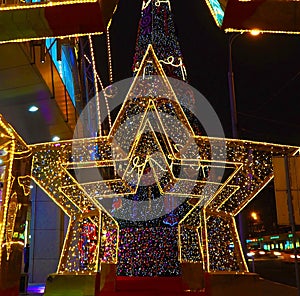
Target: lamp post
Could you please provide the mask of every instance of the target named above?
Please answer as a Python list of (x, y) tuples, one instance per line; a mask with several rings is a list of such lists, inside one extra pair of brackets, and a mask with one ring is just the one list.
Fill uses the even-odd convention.
[(239, 33), (238, 33), (230, 35), (228, 43), (228, 59), (229, 57), (228, 66), (228, 82), (229, 92), (230, 106), (231, 116), (232, 136), (235, 140), (236, 139), (238, 138), (237, 117), (236, 100), (235, 91), (234, 76), (232, 62), (232, 45), (234, 41), (237, 38), (243, 34), (243, 32)]
[[(230, 106), (232, 134), (232, 138), (237, 139), (238, 137), (238, 129), (236, 101), (235, 90), (234, 77), (232, 61), (232, 45), (235, 40), (240, 36), (242, 36), (243, 32), (241, 33), (234, 33), (229, 37), (228, 44), (228, 84), (229, 92)], [(247, 253), (246, 240), (246, 236), (244, 230), (244, 219), (242, 214), (241, 211), (238, 215), (238, 225), (239, 233), (241, 244), (243, 254), (246, 255)]]
[[(232, 134), (232, 138), (236, 139), (239, 137), (238, 128), (237, 110), (236, 105), (235, 87), (232, 60), (232, 47), (233, 43), (238, 37), (242, 36), (244, 32), (242, 31), (243, 32), (236, 33), (232, 33), (229, 38), (228, 45), (228, 80), (229, 93), (230, 105), (231, 116)], [(254, 29), (249, 32), (253, 36), (257, 36), (261, 33), (258, 29)]]
[[(244, 33), (243, 30), (242, 32), (236, 33), (231, 34), (228, 41), (228, 82), (229, 94), (230, 104), (231, 120), (232, 134), (232, 138), (236, 139), (239, 137), (238, 128), (238, 123), (236, 103), (235, 88), (233, 68), (232, 61), (232, 46), (234, 41)], [(246, 255), (247, 254), (246, 237), (244, 223), (244, 217), (241, 211), (238, 215), (238, 222), (239, 234), (243, 253)], [(250, 31), (251, 36), (256, 36), (260, 34), (260, 30), (254, 29)]]

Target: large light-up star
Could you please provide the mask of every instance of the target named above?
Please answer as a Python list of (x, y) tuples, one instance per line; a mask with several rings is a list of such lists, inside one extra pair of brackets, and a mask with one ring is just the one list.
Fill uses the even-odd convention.
[[(225, 270), (246, 271), (247, 267), (243, 257), (234, 218), (273, 177), (272, 156), (287, 154), (292, 155), (299, 151), (299, 147), (294, 147), (247, 141), (222, 139), (196, 136), (181, 106), (150, 45), (145, 55), (135, 79), (129, 91), (112, 129), (107, 137), (98, 138), (100, 159), (96, 161), (88, 159), (89, 152), (82, 158), (82, 154), (78, 153), (76, 145), (72, 163), (68, 163), (69, 169), (102, 168), (103, 172), (111, 172), (101, 174), (101, 180), (80, 183), (80, 188), (100, 207), (104, 199), (119, 196), (128, 196), (136, 194), (138, 186), (145, 181), (145, 170), (150, 168), (151, 175), (163, 198), (171, 196), (188, 197), (193, 208), (180, 223), (180, 262), (203, 261), (207, 270)], [(174, 124), (178, 120), (181, 125), (179, 138), (174, 133)], [(63, 187), (62, 192), (72, 191), (77, 185)], [(219, 169), (225, 170), (225, 176), (220, 180)], [(84, 145), (90, 147), (92, 141), (86, 138)], [(191, 252), (190, 241), (194, 241), (195, 252)], [(212, 147), (219, 152), (212, 157)], [(215, 174), (214, 178), (210, 178), (213, 171)], [(229, 247), (233, 244), (234, 248)]]
[[(115, 197), (119, 197), (129, 200), (132, 195), (136, 194), (139, 186), (157, 187), (161, 199), (170, 197), (190, 203), (191, 209), (179, 223), (179, 262), (202, 262), (206, 271), (248, 271), (242, 253), (234, 218), (273, 177), (272, 157), (276, 155), (293, 155), (299, 152), (299, 147), (295, 147), (245, 141), (197, 136), (177, 99), (172, 87), (164, 73), (150, 44), (116, 120), (108, 136), (33, 145), (26, 147), (32, 152), (32, 178), (70, 218), (69, 226), (58, 270), (60, 272), (95, 271), (99, 261), (117, 263), (118, 239), (118, 225), (105, 203)], [(82, 227), (87, 219), (98, 228), (97, 245), (90, 264), (83, 269), (80, 265), (79, 243)]]
[[(65, 165), (69, 163), (72, 155), (72, 144), (78, 145), (82, 147), (82, 156), (91, 148), (81, 141), (68, 141), (63, 142), (47, 143), (30, 146), (33, 152), (33, 161), (32, 178), (69, 217), (69, 224), (66, 237), (58, 268), (58, 272), (77, 272), (81, 270), (81, 266), (82, 254), (80, 254), (80, 246), (81, 242), (80, 231), (83, 231), (83, 225), (87, 223), (92, 223), (98, 230), (97, 246), (92, 246), (95, 250), (92, 255), (87, 266), (82, 270), (95, 271), (98, 269), (99, 253), (105, 254), (106, 262), (111, 262), (116, 263), (117, 259), (117, 249), (118, 225), (110, 215), (100, 206), (94, 204), (87, 196), (71, 173), (66, 169)], [(113, 239), (110, 241), (105, 241), (100, 245), (102, 235), (109, 230)], [(97, 144), (97, 140), (91, 140), (90, 144), (93, 148)]]

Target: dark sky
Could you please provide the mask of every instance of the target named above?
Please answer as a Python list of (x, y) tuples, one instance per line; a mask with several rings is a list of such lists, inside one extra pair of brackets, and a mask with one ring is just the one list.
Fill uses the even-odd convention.
[[(299, 117), (300, 103), (300, 37), (295, 35), (263, 34), (255, 38), (248, 34), (244, 34), (235, 39), (232, 46), (233, 67), (235, 82), (239, 130), (240, 138), (285, 144), (300, 145), (300, 121)], [(204, 95), (212, 105), (217, 113), (223, 125), (227, 137), (231, 137), (230, 113), (227, 77), (228, 67), (228, 42), (229, 34), (224, 33), (215, 23), (204, 0), (171, 0), (175, 23), (188, 74), (189, 83)], [(131, 69), (142, 2), (141, 0), (120, 0), (118, 8), (114, 16), (111, 31), (112, 54), (113, 62), (114, 80), (118, 81), (132, 76)]]

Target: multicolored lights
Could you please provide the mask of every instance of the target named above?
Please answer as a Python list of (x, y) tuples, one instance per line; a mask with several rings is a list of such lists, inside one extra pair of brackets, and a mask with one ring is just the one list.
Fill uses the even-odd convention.
[[(138, 100), (129, 93), (109, 135), (101, 137), (30, 145), (16, 141), (10, 127), (2, 121), (2, 136), (1, 149), (7, 149), (9, 160), (6, 170), (5, 188), (3, 196), (1, 231), (2, 252), (9, 248), (12, 241), (20, 242), (14, 222), (17, 216), (9, 214), (14, 208), (9, 207), (16, 198), (10, 185), (13, 180), (11, 162), (18, 158), (21, 152), (32, 157), (32, 174), (18, 176), (18, 188), (24, 188), (24, 196), (29, 193), (29, 184), (30, 176), (49, 196), (71, 218), (61, 258), (59, 263), (58, 272), (90, 273), (97, 270), (99, 262), (116, 263), (125, 258), (117, 254), (128, 254), (124, 247), (124, 238), (129, 228), (116, 220), (108, 209), (103, 206), (102, 201), (121, 195), (127, 201), (134, 195), (135, 187), (129, 186), (131, 180), (139, 184), (143, 174), (133, 175), (128, 173), (125, 180), (120, 176), (109, 174), (100, 182), (81, 184), (75, 179), (72, 169), (93, 166), (99, 168), (112, 167), (125, 161), (125, 171), (136, 170), (133, 160), (138, 156), (143, 160), (144, 154), (142, 147), (148, 147), (155, 150), (161, 139), (144, 138), (139, 129), (130, 132), (135, 138), (138, 134), (140, 141), (131, 141), (132, 153), (121, 158), (112, 153), (111, 146), (118, 127), (125, 120), (134, 120), (134, 116), (126, 117), (128, 113), (142, 116), (155, 115), (167, 132), (170, 129), (160, 117), (162, 113), (173, 113), (185, 125), (189, 126), (183, 111), (175, 96), (172, 101), (172, 107), (165, 108), (166, 98), (154, 97), (148, 98), (142, 97)], [(292, 155), (299, 153), (299, 147), (286, 146), (248, 141), (204, 137), (192, 135), (198, 148), (196, 152), (200, 159), (212, 168), (211, 159), (211, 147), (221, 147), (220, 143), (226, 143), (226, 156), (223, 167), (232, 166), (231, 175), (220, 183), (212, 184), (210, 188), (217, 186), (218, 190), (210, 190), (203, 192), (201, 184), (207, 182), (204, 174), (195, 182), (190, 195), (184, 191), (188, 183), (176, 176), (176, 166), (185, 166), (185, 159), (177, 163), (178, 156), (168, 157), (168, 174), (156, 179), (154, 186), (161, 187), (160, 195), (167, 201), (176, 202), (180, 196), (184, 196), (185, 204), (175, 228), (166, 228), (165, 231), (178, 235), (178, 262), (202, 262), (206, 271), (248, 271), (242, 255), (234, 218), (273, 177), (272, 156), (285, 154)], [(166, 89), (171, 87), (151, 46), (149, 46), (131, 89), (133, 94), (135, 82), (143, 78), (144, 70), (150, 60), (153, 66), (153, 73), (161, 77), (166, 85)], [(149, 206), (155, 201), (154, 197), (145, 197), (150, 212), (156, 209)], [(128, 138), (126, 134), (118, 140), (120, 145), (128, 145)], [(214, 160), (221, 162), (224, 151), (220, 151), (219, 158)], [(156, 164), (149, 159), (152, 169), (157, 169)], [(151, 238), (151, 233), (143, 225), (143, 232), (148, 231), (147, 236)], [(144, 126), (151, 126), (151, 121), (144, 120)], [(174, 149), (174, 145), (165, 141), (165, 145)], [(163, 157), (168, 150), (159, 150)], [(99, 160), (95, 161), (95, 147)], [(186, 151), (187, 155), (192, 155), (195, 151)], [(12, 146), (7, 146), (8, 140), (13, 142)], [(86, 242), (84, 249), (78, 247)], [(123, 205), (116, 209), (117, 212), (125, 206)], [(122, 239), (122, 250), (118, 249)], [(170, 191), (170, 188), (177, 188), (177, 191)], [(159, 163), (163, 158), (154, 160)], [(120, 234), (119, 225), (123, 225)], [(88, 255), (82, 254), (83, 249)], [(159, 265), (158, 270), (164, 271)], [(192, 158), (189, 163), (193, 166)], [(138, 179), (131, 179), (138, 175)]]
[[(12, 258), (12, 251), (20, 252), (24, 239), (24, 223), (19, 214), (27, 211), (31, 180), (35, 181), (70, 218), (57, 273), (92, 273), (98, 271), (100, 263), (118, 264), (118, 273), (126, 275), (179, 275), (181, 263), (201, 263), (205, 271), (225, 271), (244, 272), (248, 271), (242, 252), (234, 218), (266, 185), (273, 177), (272, 156), (299, 154), (300, 147), (286, 146), (257, 142), (201, 136), (195, 129), (196, 123), (192, 114), (182, 107), (181, 103), (186, 98), (183, 93), (177, 94), (165, 72), (185, 82), (186, 75), (180, 49), (175, 38), (166, 39), (161, 30), (161, 15), (165, 18), (167, 26), (162, 28), (172, 31), (169, 1), (151, 0), (143, 2), (141, 29), (133, 68), (135, 77), (116, 119), (107, 136), (102, 136), (100, 120), (98, 128), (99, 136), (31, 145), (27, 145), (4, 119), (0, 117), (1, 182), (3, 183), (0, 222), (0, 267)], [(100, 172), (98, 180), (79, 181), (75, 172), (94, 169)], [(162, 42), (166, 48), (157, 48), (157, 54), (154, 46), (147, 41), (156, 27), (158, 42)], [(89, 38), (92, 61), (88, 61), (96, 69), (91, 38)], [(227, 171), (226, 178), (217, 174), (218, 170)], [(100, 108), (95, 111), (100, 118)]]

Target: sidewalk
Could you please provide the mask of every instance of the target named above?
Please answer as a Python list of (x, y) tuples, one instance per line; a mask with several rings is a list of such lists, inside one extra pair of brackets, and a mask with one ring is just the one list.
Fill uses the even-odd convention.
[[(255, 296), (270, 296), (268, 295), (277, 296), (297, 296), (297, 288), (289, 286), (260, 278), (260, 280), (256, 283), (255, 288), (250, 286), (247, 288), (251, 291), (244, 291), (243, 295), (254, 295), (252, 290), (256, 290)], [(28, 284), (27, 294), (25, 293), (20, 294), (20, 296), (36, 296), (43, 295), (45, 288), (45, 284)], [(212, 296), (229, 295), (237, 295), (232, 293), (232, 291), (226, 291), (227, 289), (222, 285), (218, 287), (214, 287), (211, 292)], [(237, 294), (241, 296), (241, 293)]]

